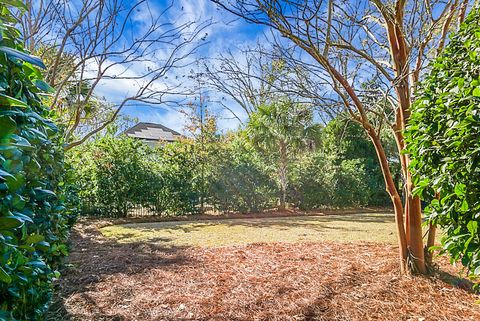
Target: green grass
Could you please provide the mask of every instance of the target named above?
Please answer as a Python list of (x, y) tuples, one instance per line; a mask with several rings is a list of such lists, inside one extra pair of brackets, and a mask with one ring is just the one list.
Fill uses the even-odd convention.
[(350, 242), (365, 241), (392, 243), (396, 243), (396, 234), (393, 214), (368, 214), (357, 214), (322, 216), (270, 218), (244, 219), (237, 219), (206, 221), (142, 223), (107, 226), (101, 229), (103, 235), (114, 238), (123, 243), (134, 242), (143, 242), (160, 243), (165, 246), (190, 246), (213, 247), (262, 242), (289, 242), (328, 241)]

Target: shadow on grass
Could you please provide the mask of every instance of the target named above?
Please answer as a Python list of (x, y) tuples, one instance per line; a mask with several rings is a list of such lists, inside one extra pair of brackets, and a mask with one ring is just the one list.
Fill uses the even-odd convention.
[[(185, 233), (200, 231), (206, 227), (222, 225), (228, 227), (232, 227), (239, 226), (255, 228), (272, 228), (280, 230), (288, 230), (292, 228), (307, 228), (317, 232), (323, 232), (326, 230), (335, 230), (351, 232), (360, 231), (364, 231), (356, 223), (376, 223), (383, 224), (394, 223), (394, 218), (392, 214), (348, 214), (346, 215), (336, 215), (304, 217), (272, 218), (262, 218), (244, 219), (209, 221), (195, 221), (168, 223), (150, 223), (128, 224), (123, 225), (124, 228), (131, 228), (141, 232), (154, 232), (159, 230), (170, 231), (181, 231)], [(126, 232), (115, 235), (116, 238), (122, 240), (138, 236), (138, 234)], [(337, 226), (333, 224), (336, 222), (341, 222), (352, 223), (352, 226)]]
[[(95, 311), (95, 320), (125, 320), (121, 315), (107, 315), (88, 294), (89, 289), (111, 276), (118, 274), (132, 275), (153, 269), (168, 269), (186, 264), (192, 264), (192, 258), (185, 255), (185, 250), (189, 247), (171, 246), (162, 246), (161, 242), (169, 242), (169, 238), (157, 238), (150, 243), (140, 242), (120, 243), (113, 239), (103, 237), (96, 227), (86, 227), (73, 230), (71, 237), (71, 252), (59, 282), (55, 287), (55, 293), (49, 311), (46, 316), (47, 321), (81, 320), (81, 316), (72, 315), (67, 309), (65, 302), (70, 296), (76, 293)], [(160, 244), (153, 244), (158, 241)]]

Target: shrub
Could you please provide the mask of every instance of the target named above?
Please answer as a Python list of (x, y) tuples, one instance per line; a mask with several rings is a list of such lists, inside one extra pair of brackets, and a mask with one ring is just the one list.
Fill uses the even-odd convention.
[(63, 159), (63, 151), (56, 126), (49, 120), (50, 112), (42, 103), (42, 95), (45, 90), (51, 90), (43, 80), (37, 66), (44, 67), (39, 59), (28, 54), (18, 40), (20, 32), (12, 26), (16, 22), (5, 3), (17, 3), (21, 7), (21, 2), (14, 1), (0, 2), (0, 27), (2, 35), (0, 42), (0, 100), (1, 104), (0, 115), (0, 320), (27, 319), (32, 320), (41, 319), (52, 293), (52, 280), (59, 276), (57, 269), (62, 257), (67, 254), (66, 240), (74, 217), (72, 211), (66, 209), (66, 187)]
[(375, 151), (365, 134), (358, 124), (345, 121), (339, 118), (331, 121), (322, 131), (319, 138), (320, 144), (315, 151), (307, 153), (294, 165), (292, 170), (291, 187), (289, 191), (290, 201), (303, 209), (310, 209), (322, 207), (345, 207), (375, 205), (387, 205), (389, 201), (384, 185), (383, 178), (379, 169)]
[(218, 150), (212, 163), (214, 164), (209, 184), (208, 194), (213, 205), (222, 212), (258, 212), (275, 206), (278, 190), (277, 186), (271, 175), (272, 171), (265, 164), (263, 160), (253, 147), (245, 140), (238, 136), (231, 135), (221, 142), (223, 147)]
[(432, 69), (422, 84), (422, 88), (412, 109), (412, 114), (406, 135), (408, 150), (412, 160), (411, 166), (416, 187), (415, 192), (431, 203), (426, 209), (427, 218), (435, 225), (440, 226), (446, 235), (442, 238), (442, 249), (451, 255), (453, 261), (460, 260), (472, 275), (480, 276), (480, 172), (479, 168), (480, 158), (480, 9), (476, 8), (470, 14), (440, 56), (431, 65)]
[(169, 215), (177, 215), (194, 214), (198, 212), (199, 195), (198, 180), (196, 176), (198, 165), (196, 158), (193, 157), (194, 151), (192, 146), (185, 142), (177, 142), (157, 147), (148, 159), (147, 167), (151, 169), (151, 175), (155, 176), (160, 184), (155, 187), (160, 207), (155, 209)]
[(76, 172), (80, 189), (79, 194), (84, 214), (108, 217), (126, 217), (134, 206), (142, 206), (156, 213), (167, 215), (177, 215), (195, 213), (198, 196), (194, 189), (193, 168), (191, 152), (188, 145), (177, 143), (152, 149), (140, 141), (121, 135), (117, 137), (111, 131), (106, 136), (87, 143), (72, 152), (69, 156), (69, 162)]

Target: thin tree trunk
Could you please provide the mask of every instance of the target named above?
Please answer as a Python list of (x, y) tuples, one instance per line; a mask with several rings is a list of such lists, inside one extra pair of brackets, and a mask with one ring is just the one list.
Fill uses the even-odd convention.
[(427, 266), (432, 266), (433, 254), (430, 250), (431, 247), (435, 245), (436, 230), (436, 226), (431, 223), (430, 222), (429, 226), (427, 242), (426, 247), (426, 262)]
[(386, 186), (386, 189), (391, 199), (393, 205), (399, 246), (399, 252), (400, 268), (401, 274), (406, 274), (408, 270), (407, 260), (408, 254), (408, 247), (404, 222), (404, 210), (401, 198), (399, 194), (389, 167), (388, 160), (379, 137), (378, 137), (373, 129), (371, 129), (366, 131), (374, 145), (380, 165)]
[(412, 194), (414, 186), (409, 168), (410, 161), (408, 155), (402, 155), (405, 145), (402, 132), (405, 128), (411, 113), (410, 109), (411, 105), (410, 86), (408, 79), (408, 68), (409, 47), (405, 40), (403, 26), (403, 17), (405, 1), (397, 3), (394, 16), (385, 15), (391, 54), (398, 79), (395, 89), (399, 104), (396, 116), (396, 139), (402, 162), (402, 170), (406, 179), (406, 184), (405, 193), (406, 199), (404, 211), (405, 215), (406, 242), (412, 265), (410, 270), (422, 274), (426, 274), (427, 270), (425, 264), (421, 222), (422, 216), (420, 199)]
[[(427, 267), (432, 266), (433, 254), (430, 250), (431, 247), (435, 245), (436, 231), (436, 226), (431, 222), (430, 221), (428, 232), (427, 241), (425, 249), (425, 259)], [(440, 194), (436, 192), (435, 198), (440, 201)]]
[(423, 243), (422, 222), (422, 215), (420, 198), (416, 196), (412, 196), (409, 190), (410, 195), (408, 200), (409, 204), (409, 210), (406, 214), (409, 218), (409, 230), (410, 234), (409, 239), (409, 246), (410, 254), (414, 264), (414, 271), (423, 274), (427, 273), (425, 262), (425, 256)]
[(280, 146), (280, 150), (279, 173), (279, 177), (281, 193), (280, 198), (279, 210), (284, 210), (286, 207), (286, 195), (288, 182), (287, 181), (287, 168), (288, 164), (287, 153), (287, 147), (285, 142), (284, 141), (280, 141), (279, 148)]

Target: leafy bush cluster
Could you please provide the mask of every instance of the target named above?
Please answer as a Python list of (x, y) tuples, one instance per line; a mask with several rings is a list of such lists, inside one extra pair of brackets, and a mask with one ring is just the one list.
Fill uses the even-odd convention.
[(51, 90), (43, 80), (37, 67), (43, 67), (43, 63), (37, 58), (29, 55), (18, 41), (20, 33), (14, 26), (16, 22), (10, 10), (10, 4), (17, 4), (21, 10), (22, 1), (0, 1), (0, 189), (0, 320), (27, 320), (40, 319), (52, 294), (52, 280), (58, 277), (57, 269), (61, 260), (67, 253), (65, 242), (74, 219), (73, 212), (66, 209), (66, 178), (63, 163), (63, 149), (59, 140), (58, 129), (49, 119), (49, 110), (42, 104), (42, 96), (45, 91)]
[(409, 150), (412, 160), (411, 166), (415, 178), (416, 192), (425, 199), (430, 200), (426, 213), (430, 221), (441, 228), (445, 233), (442, 242), (443, 250), (451, 254), (452, 260), (459, 261), (474, 275), (480, 275), (480, 117), (480, 9), (472, 9), (472, 11), (458, 32), (453, 37), (441, 56), (433, 62), (431, 72), (422, 84), (422, 89), (414, 106), (407, 133)]
[(69, 163), (76, 171), (77, 184), (79, 188), (79, 197), (82, 201), (84, 214), (111, 217), (126, 217), (131, 209), (137, 206), (142, 206), (149, 209), (154, 213), (173, 214), (178, 215), (195, 213), (198, 196), (195, 189), (194, 170), (192, 155), (192, 148), (186, 144), (174, 144), (162, 146), (153, 149), (139, 141), (123, 135), (115, 137), (112, 132), (103, 137), (85, 144), (74, 150), (68, 155)]
[(215, 154), (215, 156), (208, 186), (209, 202), (215, 206), (220, 212), (256, 212), (271, 208), (276, 206), (276, 198), (278, 195), (278, 188), (276, 183), (271, 174), (273, 170), (267, 166), (264, 160), (255, 150), (251, 144), (240, 136), (231, 135), (223, 140)]
[(292, 185), (289, 192), (291, 202), (304, 209), (309, 209), (323, 207), (348, 207), (373, 205), (377, 206), (389, 204), (389, 199), (385, 190), (383, 178), (379, 169), (374, 148), (359, 125), (339, 118), (332, 121), (320, 132), (319, 145), (312, 153), (307, 153), (302, 159), (295, 163), (292, 172)]
[[(123, 135), (114, 136), (113, 131), (106, 136), (90, 142), (69, 153), (69, 164), (76, 169), (76, 180), (80, 188), (79, 195), (84, 205), (84, 214), (114, 217), (126, 217), (133, 208), (138, 206), (151, 210), (151, 214), (172, 215), (194, 214), (202, 211), (202, 201), (205, 210), (213, 209), (217, 212), (257, 212), (276, 207), (282, 194), (276, 163), (256, 149), (246, 133), (241, 131), (222, 135), (212, 135), (202, 143), (198, 140), (183, 140), (172, 144), (160, 145), (153, 149), (138, 141)], [(346, 207), (389, 204), (374, 150), (359, 125), (341, 120), (334, 120), (322, 130), (317, 139), (317, 146), (312, 145), (305, 150), (299, 150), (288, 170), (288, 203), (306, 210), (323, 207)]]

